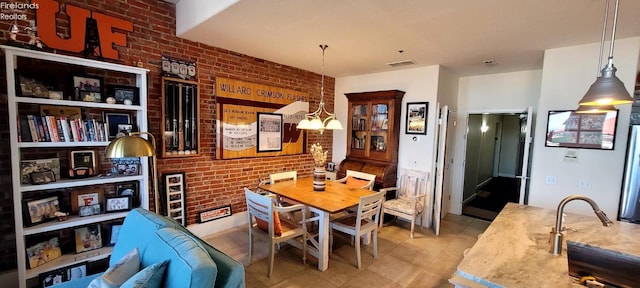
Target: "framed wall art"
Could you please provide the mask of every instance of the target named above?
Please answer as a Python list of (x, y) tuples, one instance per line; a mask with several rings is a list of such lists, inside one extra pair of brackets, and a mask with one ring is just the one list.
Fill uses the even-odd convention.
[(282, 127), (283, 121), (282, 114), (272, 113), (264, 113), (258, 112), (256, 124), (257, 124), (257, 152), (267, 152), (282, 151)]
[(409, 102), (406, 106), (407, 108), (406, 113), (407, 117), (406, 122), (406, 134), (420, 134), (425, 135), (427, 134), (426, 127), (426, 122), (428, 111), (428, 102)]
[(97, 77), (81, 76), (73, 76), (73, 86), (75, 90), (74, 100), (78, 101), (93, 102), (102, 102), (102, 79)]
[(201, 212), (198, 215), (198, 223), (202, 223), (230, 216), (232, 215), (231, 205), (227, 205), (225, 206), (224, 206)]
[(179, 79), (162, 77), (162, 123), (161, 127), (162, 143), (162, 157), (186, 157), (199, 155), (200, 140), (199, 133), (200, 129), (199, 98), (199, 86), (198, 82), (188, 81)]
[(174, 219), (186, 227), (186, 220), (185, 193), (186, 184), (184, 172), (179, 172), (175, 173), (163, 174), (163, 180), (165, 191), (164, 199), (165, 206), (164, 208), (167, 216)]
[(127, 113), (123, 113), (103, 112), (103, 118), (108, 128), (108, 136), (109, 140), (113, 140), (117, 137), (119, 130), (119, 124), (132, 124), (131, 119), (131, 115)]
[(573, 110), (562, 110), (558, 111), (548, 111), (548, 117), (545, 146), (548, 147), (557, 147), (580, 148), (592, 149), (613, 150), (615, 141), (618, 111), (612, 112), (592, 114), (586, 113), (577, 113)]

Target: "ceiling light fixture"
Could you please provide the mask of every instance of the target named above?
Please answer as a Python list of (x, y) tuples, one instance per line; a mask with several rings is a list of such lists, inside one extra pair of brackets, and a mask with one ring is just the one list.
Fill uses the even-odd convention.
[[(607, 65), (601, 71), (596, 81), (592, 84), (587, 92), (579, 102), (579, 106), (597, 106), (608, 105), (629, 104), (634, 101), (626, 89), (623, 82), (615, 75), (616, 69), (613, 64), (613, 54), (617, 21), (619, 6), (619, 0), (616, 0), (614, 14), (610, 47)], [(599, 69), (601, 64), (606, 31), (607, 22), (609, 11), (609, 4), (610, 0), (606, 0), (605, 12), (600, 52)]]
[[(317, 130), (322, 134), (324, 130), (341, 130), (343, 129), (341, 124), (336, 118), (335, 114), (327, 111), (325, 107), (324, 98), (324, 56), (327, 45), (319, 45), (322, 50), (322, 71), (320, 99), (319, 105), (317, 110), (311, 113), (306, 114), (304, 119), (299, 122), (296, 129)], [(327, 116), (323, 121), (322, 119), (321, 114), (324, 112)]]

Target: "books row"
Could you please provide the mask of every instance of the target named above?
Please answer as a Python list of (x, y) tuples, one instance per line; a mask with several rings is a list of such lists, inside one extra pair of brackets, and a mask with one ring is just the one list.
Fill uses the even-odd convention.
[(52, 116), (20, 115), (17, 122), (18, 128), (18, 137), (20, 142), (95, 142), (108, 141), (107, 128), (105, 123), (99, 122), (94, 119), (89, 119), (85, 120), (79, 119), (69, 119), (63, 115), (58, 117)]

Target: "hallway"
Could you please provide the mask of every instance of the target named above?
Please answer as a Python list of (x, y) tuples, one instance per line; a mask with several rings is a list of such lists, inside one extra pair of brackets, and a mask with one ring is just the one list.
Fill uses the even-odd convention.
[(463, 205), (463, 215), (465, 215), (481, 219), (491, 221), (495, 218), (505, 205), (509, 202), (517, 203), (519, 199), (519, 191), (520, 179), (516, 178), (502, 177), (494, 177), (486, 184), (477, 190), (475, 198)]

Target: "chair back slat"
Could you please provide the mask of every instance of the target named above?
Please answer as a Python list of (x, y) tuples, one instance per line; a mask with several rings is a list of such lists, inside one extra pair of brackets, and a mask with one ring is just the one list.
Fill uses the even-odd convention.
[(270, 183), (271, 184), (273, 184), (279, 181), (292, 180), (294, 181), (297, 180), (297, 171), (287, 171), (285, 172), (273, 173), (269, 175)]
[[(382, 193), (376, 193), (374, 194), (360, 197), (360, 202), (358, 206), (357, 216), (356, 223), (362, 223), (361, 221), (367, 219), (371, 219), (377, 226), (379, 222), (380, 210), (382, 205), (384, 194)], [(357, 228), (360, 225), (356, 225)]]
[(414, 198), (420, 196), (425, 195), (426, 191), (426, 184), (428, 173), (423, 171), (411, 170), (407, 169), (403, 169), (403, 173), (401, 176), (399, 183), (399, 197), (407, 197)]
[(270, 223), (271, 225), (271, 220), (273, 213), (272, 199), (268, 197), (258, 194), (246, 188), (245, 189), (245, 193), (248, 211), (250, 215)]

